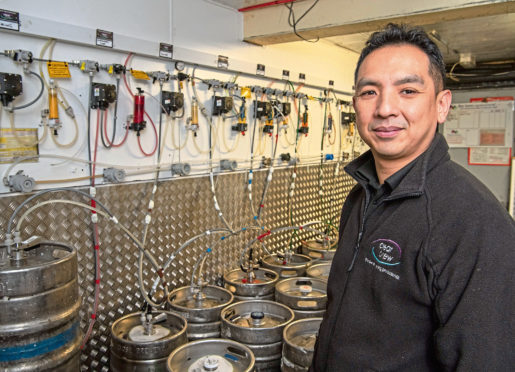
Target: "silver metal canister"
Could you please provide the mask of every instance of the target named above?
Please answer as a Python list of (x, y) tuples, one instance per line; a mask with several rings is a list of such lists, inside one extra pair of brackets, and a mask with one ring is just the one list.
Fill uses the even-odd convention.
[(312, 362), (315, 344), (322, 318), (309, 318), (295, 321), (286, 326), (283, 332), (283, 348), (281, 364), (281, 370), (284, 372), (307, 372)]
[(286, 278), (304, 276), (308, 267), (311, 263), (311, 258), (305, 255), (298, 254), (294, 254), (283, 256), (279, 256), (278, 254), (266, 255), (268, 256), (263, 257), (262, 262), (263, 267), (274, 271), (279, 274), (280, 279), (282, 278)]
[(277, 273), (271, 270), (259, 268), (248, 272), (244, 272), (240, 269), (230, 271), (224, 274), (225, 287), (234, 294), (235, 300), (240, 301), (256, 299), (265, 300), (274, 300), (274, 289), (279, 277)]
[(291, 309), (284, 305), (271, 301), (252, 300), (235, 303), (225, 308), (222, 312), (222, 337), (231, 339), (243, 343), (251, 349), (256, 359), (256, 371), (275, 371), (279, 369), (282, 349), (282, 332), (285, 326), (293, 320), (294, 315)]
[(177, 312), (186, 318), (188, 322), (187, 334), (190, 341), (206, 338), (215, 338), (220, 336), (220, 311), (234, 300), (231, 292), (223, 288), (210, 285), (201, 288), (197, 288), (189, 286), (179, 288), (171, 292), (168, 301), (169, 306), (171, 310)]
[(307, 276), (320, 279), (328, 280), (332, 263), (331, 262), (327, 262), (325, 263), (321, 263), (313, 265), (308, 268), (306, 272)]
[(17, 253), (17, 259), (8, 259), (0, 269), (0, 371), (78, 371), (80, 360), (79, 348), (81, 340), (78, 312), (80, 305), (77, 277), (77, 257), (75, 249), (61, 243), (51, 242), (42, 242)]
[(292, 309), (295, 314), (295, 320), (307, 318), (322, 317), (325, 313), (327, 301), (327, 281), (321, 279), (304, 277), (293, 278), (285, 279), (277, 283), (275, 296), (277, 302), (284, 304)]
[(179, 346), (187, 343), (186, 327), (188, 323), (183, 317), (168, 311), (154, 311), (150, 314), (140, 313), (128, 314), (116, 320), (111, 327), (110, 367), (112, 372), (144, 372), (148, 371), (161, 372), (166, 372), (166, 362), (169, 354)]
[(249, 372), (254, 370), (255, 360), (253, 353), (249, 348), (242, 344), (231, 340), (223, 339), (207, 339), (190, 342), (180, 347), (170, 354), (167, 363), (168, 372), (217, 372), (215, 371)]

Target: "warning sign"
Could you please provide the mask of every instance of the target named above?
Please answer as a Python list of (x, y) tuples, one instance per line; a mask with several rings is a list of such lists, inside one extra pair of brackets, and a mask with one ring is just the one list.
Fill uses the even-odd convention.
[(47, 67), (50, 79), (51, 78), (71, 78), (70, 72), (69, 70), (68, 63), (66, 62), (62, 62), (50, 61), (48, 62), (47, 63)]
[(136, 79), (146, 80), (150, 80), (149, 76), (143, 71), (135, 70), (131, 70), (131, 72), (132, 76)]

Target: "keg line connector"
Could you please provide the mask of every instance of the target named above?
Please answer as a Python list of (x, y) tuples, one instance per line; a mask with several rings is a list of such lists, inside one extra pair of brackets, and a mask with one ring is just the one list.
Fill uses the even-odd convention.
[(166, 313), (161, 313), (156, 316), (153, 316), (152, 312), (147, 312), (143, 311), (140, 316), (141, 323), (144, 329), (144, 331), (146, 335), (151, 335), (155, 334), (155, 329), (154, 325), (161, 322), (166, 321), (167, 317)]

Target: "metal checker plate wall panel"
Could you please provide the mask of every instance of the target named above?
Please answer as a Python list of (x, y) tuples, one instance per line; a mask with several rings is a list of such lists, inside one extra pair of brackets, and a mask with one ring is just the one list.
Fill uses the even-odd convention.
[[(137, 282), (138, 249), (114, 223), (99, 218), (101, 287), (97, 319), (91, 336), (81, 355), (81, 371), (109, 371), (109, 332), (112, 322), (125, 314), (138, 311), (143, 304)], [(148, 232), (147, 247), (161, 264), (188, 239), (208, 229), (224, 226), (215, 212), (208, 176), (160, 181), (155, 197), (155, 206)], [(78, 249), (80, 294), (82, 299), (80, 314), (83, 334), (87, 331), (94, 301), (94, 272), (95, 268), (89, 211), (82, 208), (63, 204), (55, 204), (37, 209), (29, 216), (22, 227), (22, 239), (37, 235), (47, 239), (66, 243)], [(335, 177), (335, 163), (323, 165), (321, 178), (319, 165), (298, 167), (293, 204), (293, 224), (297, 225), (311, 221), (332, 219), (337, 228), (342, 203), (355, 183), (339, 166), (339, 175)], [(98, 187), (96, 196), (114, 215), (141, 240), (144, 222), (153, 183), (145, 182)], [(220, 175), (215, 178), (218, 203), (225, 217), (233, 229), (252, 226), (253, 222), (247, 191), (247, 172)], [(275, 170), (266, 199), (261, 220), (266, 229), (290, 225), (288, 192), (290, 188), (292, 168)], [(224, 271), (238, 267), (241, 249), (260, 232), (250, 230), (220, 242), (207, 259), (204, 268), (204, 278), (211, 283), (219, 282)], [(199, 239), (176, 257), (166, 272), (170, 289), (189, 284), (193, 268), (200, 254), (222, 236), (214, 234), (208, 238)], [(27, 196), (17, 195), (0, 198), (0, 206), (3, 211), (0, 217), (0, 237), (3, 242), (8, 219), (14, 210)], [(274, 253), (290, 243), (291, 231), (285, 231), (264, 239), (267, 249)], [(267, 170), (254, 172), (253, 189), (254, 210), (258, 210), (259, 202), (267, 174)], [(37, 201), (52, 199), (65, 199), (86, 202), (88, 200), (75, 193), (58, 191), (41, 196)], [(150, 265), (144, 264), (145, 282), (148, 288), (152, 279)], [(293, 235), (292, 247), (299, 247), (299, 235)], [(258, 258), (266, 254), (262, 247), (255, 246)], [(302, 232), (302, 239), (310, 238), (314, 233)], [(320, 182), (323, 192), (320, 196)]]

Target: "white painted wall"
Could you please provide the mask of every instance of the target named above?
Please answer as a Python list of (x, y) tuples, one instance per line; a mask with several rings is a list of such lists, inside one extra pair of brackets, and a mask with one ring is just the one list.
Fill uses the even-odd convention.
[[(307, 83), (327, 86), (329, 80), (334, 80), (336, 89), (351, 91), (353, 71), (358, 55), (322, 42), (314, 44), (299, 42), (267, 47), (260, 47), (241, 42), (242, 18), (239, 13), (201, 0), (178, 0), (141, 2), (115, 0), (107, 2), (98, 0), (85, 2), (73, 1), (64, 2), (55, 0), (47, 2), (2, 0), (0, 8), (20, 12), (22, 24), (20, 33), (1, 31), (0, 50), (19, 49), (31, 50), (37, 57), (48, 36), (58, 38), (52, 59), (66, 61), (87, 59), (97, 61), (102, 64), (123, 63), (129, 51), (140, 53), (131, 60), (129, 67), (146, 71), (174, 71), (173, 62), (155, 58), (158, 42), (173, 43), (176, 51), (175, 58), (210, 65), (215, 64), (217, 54), (230, 57), (230, 68), (254, 71), (257, 63), (266, 64), (267, 76), (281, 77), (282, 69), (290, 69), (292, 80), (296, 80), (299, 72), (305, 73)], [(57, 154), (87, 159), (87, 151), (80, 146), (85, 143), (87, 123), (86, 114), (79, 104), (87, 105), (89, 81), (86, 73), (72, 67), (70, 80), (59, 81), (60, 86), (74, 93), (77, 97), (67, 96), (76, 113), (80, 129), (78, 144), (69, 150), (58, 149), (49, 138), (40, 145), (40, 154)], [(38, 163), (25, 163), (15, 168), (10, 174), (21, 169), (37, 180), (80, 177), (88, 174), (87, 165), (67, 162), (53, 167), (56, 161), (51, 159), (40, 159)], [(110, 150), (99, 148), (98, 161), (126, 167), (133, 166), (151, 166), (156, 163), (157, 157), (143, 157), (138, 149), (135, 132), (130, 132), (125, 146)], [(309, 109), (311, 120), (310, 134), (302, 140), (299, 150), (300, 156), (306, 159), (319, 156), (324, 106), (310, 100)], [(199, 154), (191, 141), (191, 135), (186, 146), (181, 152), (172, 149), (169, 141), (163, 152), (162, 164), (180, 161), (206, 165), (208, 154)], [(15, 100), (16, 106), (28, 102), (37, 94), (38, 80), (23, 73), (21, 67), (5, 57), (0, 57), (0, 71), (23, 74), (24, 95)], [(15, 126), (21, 128), (38, 128), (41, 110), (46, 107), (46, 96), (32, 107), (15, 112)], [(214, 159), (233, 158), (243, 161), (249, 158), (250, 138), (249, 132), (240, 142), (235, 152), (226, 155), (221, 147), (215, 148)], [(114, 32), (114, 49), (94, 47), (94, 35), (96, 27)], [(231, 80), (235, 74), (208, 68), (199, 68), (196, 75), (205, 79), (214, 78), (224, 81)], [(122, 83), (118, 115), (121, 122), (132, 112), (132, 102)], [(71, 121), (62, 113), (63, 127), (58, 138), (64, 143), (73, 137)], [(241, 75), (236, 82), (241, 85), (270, 85), (271, 80)], [(155, 96), (159, 94), (158, 85), (130, 79), (132, 91), (138, 86)], [(207, 122), (202, 118), (197, 142), (204, 152), (207, 148)], [(153, 147), (154, 137), (150, 125), (141, 135), (142, 146), (147, 150)], [(236, 139), (227, 122), (219, 124), (219, 135), (225, 134), (229, 145)], [(146, 110), (157, 124), (159, 106), (148, 96)], [(198, 84), (201, 100), (210, 108), (212, 91), (207, 91), (206, 85)], [(171, 124), (183, 140), (187, 132), (184, 120), (177, 120)], [(114, 78), (102, 71), (94, 76), (94, 81), (115, 84)], [(282, 139), (277, 153), (293, 152), (293, 146)], [(263, 135), (262, 142), (263, 155), (270, 156), (270, 141)], [(37, 188), (57, 186), (86, 185), (87, 181), (62, 184), (41, 185)], [(150, 179), (152, 174), (129, 176), (128, 180)], [(0, 118), (2, 128), (9, 126), (5, 109)], [(322, 93), (316, 89), (302, 89), (305, 93), (317, 97)], [(337, 154), (339, 148), (335, 145), (324, 148), (324, 152)], [(186, 117), (188, 116), (191, 91), (186, 90)], [(272, 87), (286, 90), (284, 82), (274, 81)], [(165, 84), (166, 90), (178, 90), (174, 82)], [(91, 126), (93, 136), (97, 113), (93, 111)], [(338, 113), (333, 104), (331, 110), (337, 124)], [(4, 175), (7, 165), (0, 165), (0, 172)], [(163, 177), (170, 177), (170, 171), (163, 171)], [(8, 192), (7, 188), (0, 185), (0, 192)], [(33, 64), (30, 69), (37, 72), (37, 64)], [(288, 134), (291, 142), (293, 135), (291, 129)], [(117, 141), (124, 130), (119, 129)], [(253, 124), (249, 111), (248, 122)], [(186, 72), (193, 72), (190, 65)], [(290, 119), (296, 123), (296, 115)], [(109, 114), (112, 119), (112, 107)]]

